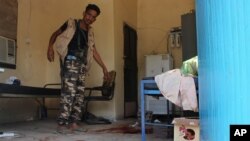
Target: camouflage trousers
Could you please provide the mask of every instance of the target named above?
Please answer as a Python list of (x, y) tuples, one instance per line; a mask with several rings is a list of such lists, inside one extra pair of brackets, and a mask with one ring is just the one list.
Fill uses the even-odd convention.
[(83, 102), (84, 98), (83, 95), (85, 87), (85, 79), (86, 71), (85, 66), (82, 62), (82, 60), (78, 59), (70, 58), (72, 59), (66, 59), (63, 66), (62, 64), (61, 67), (61, 73), (62, 85), (60, 103), (60, 112), (58, 118), (58, 124), (61, 125), (67, 125), (71, 123), (77, 123), (80, 119), (81, 121), (81, 110), (83, 106)]

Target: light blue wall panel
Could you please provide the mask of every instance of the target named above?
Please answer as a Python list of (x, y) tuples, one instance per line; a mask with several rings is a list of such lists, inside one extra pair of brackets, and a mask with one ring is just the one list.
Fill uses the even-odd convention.
[(249, 63), (250, 54), (250, 0), (196, 0), (196, 17), (198, 50), (199, 68), (200, 119), (201, 123), (200, 127), (201, 129), (201, 141), (229, 141), (229, 128), (230, 124), (250, 124), (250, 61)]

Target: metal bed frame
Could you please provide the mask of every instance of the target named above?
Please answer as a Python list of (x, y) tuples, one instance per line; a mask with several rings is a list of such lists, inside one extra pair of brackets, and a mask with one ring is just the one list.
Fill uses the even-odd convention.
[[(43, 86), (45, 87), (38, 87), (26, 86), (12, 85), (8, 84), (0, 83), (0, 98), (34, 98), (39, 105), (41, 109), (39, 112), (41, 120), (43, 118), (47, 118), (47, 108), (45, 102), (45, 98), (59, 98), (60, 96), (61, 89), (55, 88), (47, 88), (48, 86), (57, 85), (58, 85), (57, 83), (53, 84), (47, 84)], [(42, 97), (42, 101), (38, 99)]]

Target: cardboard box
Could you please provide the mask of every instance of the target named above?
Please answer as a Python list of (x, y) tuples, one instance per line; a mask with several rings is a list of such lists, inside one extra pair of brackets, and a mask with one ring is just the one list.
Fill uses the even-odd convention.
[(200, 139), (200, 132), (199, 123), (199, 119), (183, 118), (174, 118), (174, 121), (173, 119), (172, 124), (174, 124), (174, 141), (199, 141)]

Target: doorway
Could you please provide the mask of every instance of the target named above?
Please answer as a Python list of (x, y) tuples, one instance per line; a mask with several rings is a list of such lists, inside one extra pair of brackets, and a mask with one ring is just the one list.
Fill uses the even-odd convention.
[(124, 36), (124, 83), (124, 116), (125, 118), (132, 117), (136, 117), (137, 113), (137, 107), (138, 87), (138, 79), (137, 55), (137, 34), (135, 29), (126, 24), (125, 23), (123, 28)]

